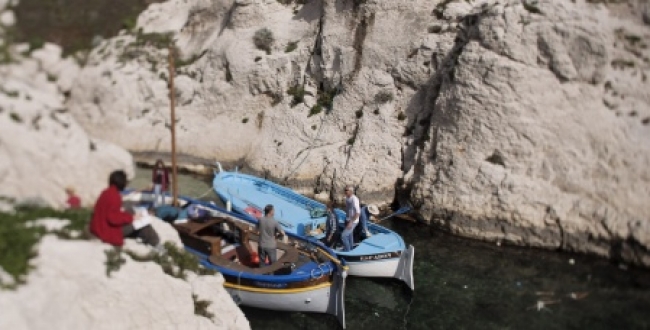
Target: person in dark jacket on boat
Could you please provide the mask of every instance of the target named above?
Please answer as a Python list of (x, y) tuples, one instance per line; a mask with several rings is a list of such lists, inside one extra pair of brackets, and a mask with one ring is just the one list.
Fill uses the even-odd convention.
[(133, 215), (124, 211), (122, 207), (122, 197), (120, 192), (124, 190), (127, 184), (127, 177), (125, 171), (118, 170), (111, 173), (109, 177), (109, 187), (102, 192), (96, 201), (90, 225), (90, 232), (106, 243), (116, 246), (122, 246), (124, 242), (124, 237), (137, 237), (142, 238), (143, 242), (152, 246), (157, 246), (160, 241), (157, 234), (151, 225), (147, 225), (137, 230), (132, 225), (133, 221), (139, 219), (140, 215)]
[[(274, 218), (274, 209), (273, 205), (269, 204), (264, 207), (264, 215), (258, 223), (259, 235), (259, 240), (258, 251), (260, 267), (274, 263), (277, 259), (276, 248), (277, 248), (276, 237), (278, 233), (285, 237), (285, 233), (278, 222)], [(268, 264), (266, 260), (267, 256), (269, 260)]]
[(160, 158), (156, 162), (152, 172), (152, 179), (154, 195), (154, 205), (160, 205), (164, 204), (164, 192), (168, 191), (169, 181), (169, 172)]
[(331, 248), (339, 241), (340, 237), (340, 232), (338, 226), (338, 220), (333, 207), (333, 202), (329, 201), (326, 205), (326, 212), (327, 216), (326, 223), (325, 237), (323, 239), (323, 243), (327, 246)]

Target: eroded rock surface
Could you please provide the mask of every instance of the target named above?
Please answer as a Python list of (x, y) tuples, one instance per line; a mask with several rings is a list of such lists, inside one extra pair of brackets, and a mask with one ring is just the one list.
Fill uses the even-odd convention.
[(29, 200), (56, 207), (64, 206), (66, 198), (64, 187), (71, 186), (75, 188), (84, 205), (91, 205), (101, 190), (106, 186), (109, 173), (116, 169), (123, 169), (133, 175), (133, 163), (131, 155), (122, 148), (99, 139), (91, 138), (70, 114), (64, 104), (65, 94), (69, 92), (73, 81), (79, 71), (79, 65), (70, 57), (62, 59), (60, 47), (53, 44), (46, 44), (43, 48), (30, 52), (28, 45), (5, 44), (5, 31), (15, 22), (4, 17), (13, 17), (11, 10), (3, 10), (6, 3), (0, 3), (0, 115), (0, 199), (18, 202)]
[[(139, 33), (131, 32), (106, 41), (93, 51), (74, 88), (68, 105), (81, 124), (95, 135), (136, 152), (169, 151), (169, 102), (167, 96), (167, 39), (161, 34), (169, 32), (182, 54), (175, 79), (178, 121), (178, 146), (182, 154), (247, 165), (256, 172), (310, 193), (339, 195), (343, 184), (356, 184), (365, 202), (389, 202), (396, 186), (417, 207), (423, 218), (462, 235), (519, 244), (592, 252), (650, 266), (649, 190), (650, 122), (649, 66), (647, 5), (636, 1), (608, 4), (580, 1), (487, 0), (473, 1), (309, 1), (304, 4), (266, 0), (178, 1), (152, 5), (138, 20)], [(253, 37), (264, 27), (273, 33), (274, 42), (254, 45)]]
[[(37, 258), (33, 260), (34, 269), (27, 278), (27, 284), (20, 286), (14, 291), (3, 291), (0, 295), (0, 307), (3, 311), (0, 320), (0, 329), (151, 329), (176, 329), (181, 328), (204, 329), (250, 329), (249, 323), (223, 287), (223, 279), (220, 274), (204, 276), (189, 275), (187, 281), (169, 276), (163, 272), (160, 266), (152, 262), (137, 262), (125, 255), (126, 263), (108, 277), (106, 273), (106, 251), (112, 248), (98, 241), (72, 241), (60, 240), (53, 236), (45, 236), (40, 244)], [(206, 310), (214, 315), (212, 319), (195, 314), (193, 295), (210, 303)]]

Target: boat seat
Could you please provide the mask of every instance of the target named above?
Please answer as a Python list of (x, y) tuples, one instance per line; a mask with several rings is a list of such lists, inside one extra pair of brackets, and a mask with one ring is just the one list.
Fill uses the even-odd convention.
[(282, 255), (276, 262), (269, 266), (263, 267), (249, 267), (237, 262), (231, 261), (232, 255), (227, 255), (231, 258), (226, 258), (226, 255), (219, 255), (221, 256), (214, 255), (210, 256), (209, 261), (214, 264), (232, 269), (236, 271), (241, 271), (256, 274), (272, 274), (285, 267), (286, 267), (286, 264), (297, 263), (300, 255), (298, 250), (286, 244), (278, 242), (277, 248), (282, 251)]

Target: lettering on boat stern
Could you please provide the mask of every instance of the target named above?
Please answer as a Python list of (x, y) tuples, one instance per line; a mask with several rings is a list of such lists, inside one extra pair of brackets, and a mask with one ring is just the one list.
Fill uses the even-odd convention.
[(278, 289), (287, 287), (287, 284), (285, 283), (274, 283), (264, 282), (254, 281), (253, 284), (255, 286), (263, 288), (271, 288)]
[(388, 259), (397, 258), (401, 255), (401, 251), (396, 251), (398, 252), (392, 252), (384, 253), (369, 255), (356, 256), (344, 257), (345, 260), (349, 262), (367, 261), (371, 261)]

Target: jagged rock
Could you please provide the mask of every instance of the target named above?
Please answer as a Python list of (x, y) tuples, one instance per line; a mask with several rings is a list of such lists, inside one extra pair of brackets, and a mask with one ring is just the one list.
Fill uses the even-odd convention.
[[(649, 97), (650, 84), (639, 77), (640, 73), (648, 71), (648, 64), (628, 57), (639, 68), (617, 67), (615, 61), (626, 54), (613, 45), (623, 43), (626, 37), (617, 35), (624, 28), (627, 36), (648, 31), (609, 17), (607, 12), (582, 4), (538, 2), (539, 15), (520, 5), (497, 5), (465, 21), (446, 65), (451, 68), (430, 87), (440, 91), (432, 97), (429, 137), (417, 157), (412, 199), (421, 205), (420, 212), (427, 219), (461, 235), (492, 240), (506, 240), (518, 244), (591, 252), (650, 266), (650, 225), (647, 221), (650, 211), (646, 198), (650, 192), (650, 128), (638, 119), (650, 116)], [(638, 114), (619, 116), (602, 101), (604, 95), (620, 88), (619, 107), (632, 108)], [(513, 26), (513, 21), (525, 23)]]
[[(109, 329), (146, 328), (169, 329), (183, 328), (202, 329), (250, 329), (249, 324), (223, 287), (221, 274), (212, 275), (210, 279), (199, 277), (190, 283), (167, 275), (154, 262), (137, 262), (124, 255), (126, 263), (108, 277), (106, 273), (106, 252), (110, 247), (97, 241), (65, 241), (47, 235), (40, 244), (38, 256), (33, 264), (35, 268), (27, 278), (27, 284), (19, 287), (14, 291), (5, 291), (0, 296), (0, 307), (4, 314), (0, 321), (0, 328), (7, 329)], [(211, 302), (208, 308), (214, 315), (213, 320), (195, 314), (192, 294), (197, 294), (201, 299)]]

